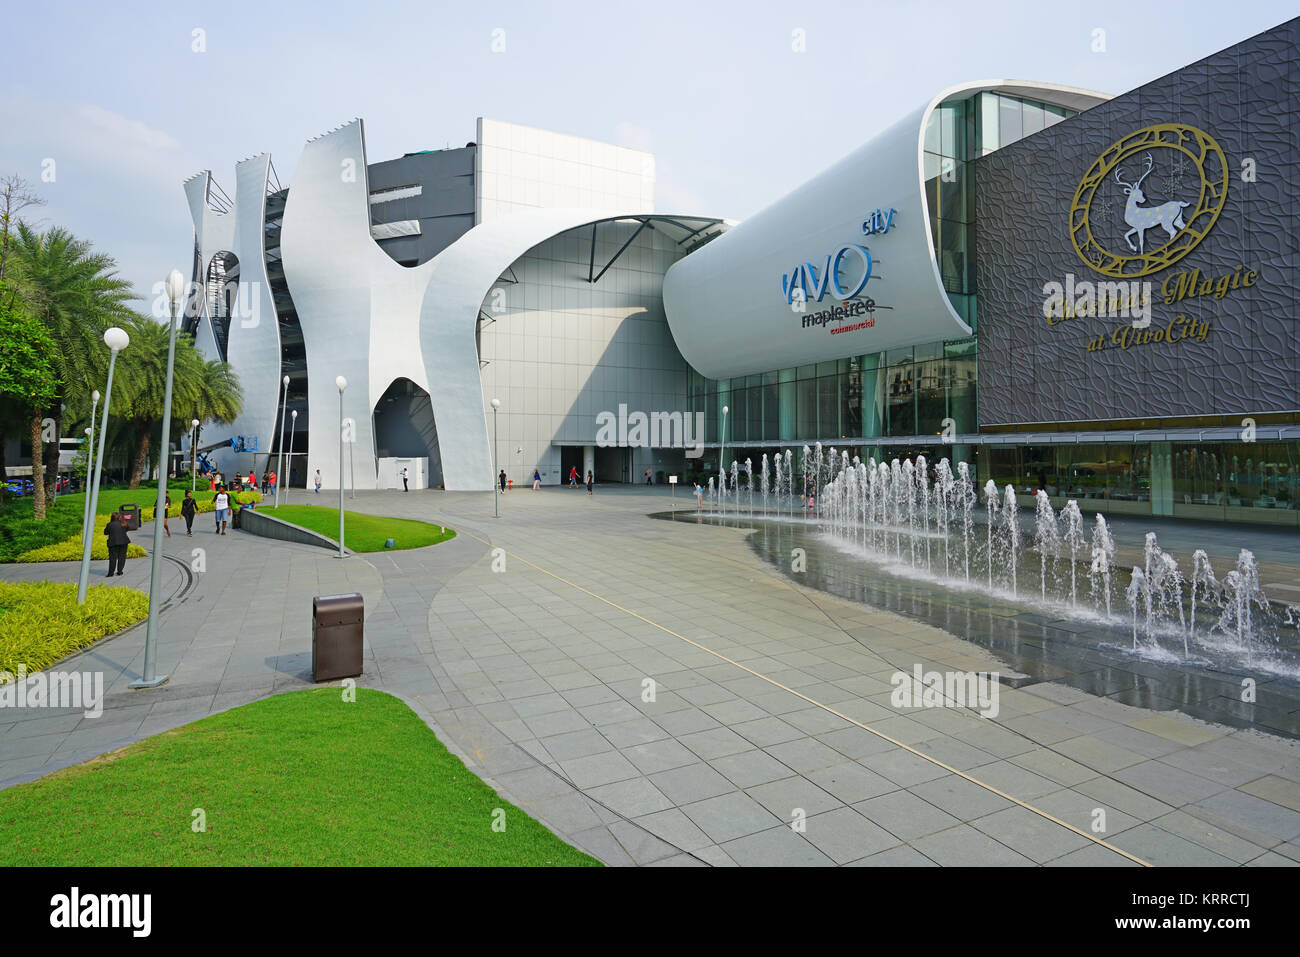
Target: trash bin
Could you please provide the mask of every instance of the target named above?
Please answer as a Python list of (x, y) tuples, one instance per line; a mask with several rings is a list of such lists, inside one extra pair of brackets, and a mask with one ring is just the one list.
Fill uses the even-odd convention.
[(362, 656), (364, 621), (364, 602), (361, 594), (316, 596), (313, 601), (312, 656), (312, 679), (317, 682), (362, 675)]
[(123, 504), (119, 510), (124, 528), (129, 531), (135, 531), (139, 529), (140, 525), (140, 507), (136, 504)]

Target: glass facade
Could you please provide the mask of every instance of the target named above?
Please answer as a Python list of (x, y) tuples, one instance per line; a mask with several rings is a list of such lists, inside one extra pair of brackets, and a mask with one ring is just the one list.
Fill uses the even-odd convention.
[[(691, 370), (689, 384), (690, 411), (704, 411), (709, 444), (722, 439), (722, 407), (728, 407), (725, 441), (802, 445), (806, 442), (941, 435), (947, 425), (949, 432), (972, 434), (978, 430), (975, 401), (977, 348), (974, 336), (722, 380), (708, 380)], [(973, 329), (976, 323), (973, 159), (1074, 114), (1070, 111), (992, 92), (945, 101), (930, 114), (925, 130), (923, 163), (931, 232), (944, 287), (955, 310)]]
[[(1238, 427), (1231, 418), (1042, 424), (1014, 431), (1081, 431), (1079, 444), (943, 444), (940, 434), (971, 435), (981, 432), (976, 414), (977, 348), (975, 336), (721, 380), (709, 380), (692, 370), (687, 375), (690, 410), (705, 413), (707, 445), (726, 445), (725, 461), (753, 459), (791, 449), (797, 458), (803, 445), (820, 441), (856, 456), (889, 460), (922, 454), (967, 462), (978, 486), (992, 478), (1000, 488), (1012, 484), (1029, 508), (1038, 489), (1045, 489), (1058, 509), (1072, 498), (1087, 512), (1130, 513), (1300, 526), (1300, 445), (1294, 442), (1134, 442), (1111, 444), (1086, 442), (1087, 431)], [(944, 287), (954, 309), (974, 329), (978, 318), (973, 257), (975, 233), (973, 160), (1073, 116), (1075, 111), (997, 93), (983, 92), (943, 103), (931, 113), (925, 132), (923, 160), (930, 229)], [(1257, 415), (1260, 424), (1300, 425), (1300, 414)], [(702, 459), (700, 477), (716, 472), (717, 454)]]

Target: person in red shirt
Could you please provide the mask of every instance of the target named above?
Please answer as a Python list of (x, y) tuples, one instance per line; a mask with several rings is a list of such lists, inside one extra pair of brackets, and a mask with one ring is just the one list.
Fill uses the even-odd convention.
[(275, 471), (271, 471), (268, 476), (269, 486), (269, 493), (273, 495), (275, 494), (277, 478)]

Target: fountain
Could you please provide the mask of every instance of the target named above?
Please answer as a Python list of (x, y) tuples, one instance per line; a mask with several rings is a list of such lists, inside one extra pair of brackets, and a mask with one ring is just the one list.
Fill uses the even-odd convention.
[[(791, 450), (773, 457), (763, 453), (757, 473), (759, 499), (756, 503), (753, 461), (732, 462), (729, 483), (725, 471), (709, 487), (711, 505), (725, 517), (741, 517), (739, 469), (745, 467), (749, 520), (780, 518), (786, 524), (818, 530), (817, 535), (860, 559), (883, 564), (890, 575), (974, 593), (982, 592), (1033, 606), (1051, 617), (1079, 618), (1105, 628), (1121, 624), (1114, 607), (1116, 596), (1127, 602), (1130, 634), (1124, 646), (1144, 656), (1166, 661), (1201, 662), (1226, 655), (1233, 661), (1278, 660), (1279, 628), (1300, 627), (1300, 605), (1286, 611), (1285, 620), (1273, 611), (1261, 588), (1258, 564), (1250, 551), (1240, 550), (1236, 567), (1218, 579), (1204, 550), (1195, 550), (1186, 576), (1176, 558), (1162, 549), (1154, 533), (1146, 533), (1141, 557), (1125, 583), (1115, 576), (1116, 542), (1104, 515), (1095, 515), (1089, 540), (1078, 501), (1070, 499), (1057, 511), (1045, 489), (1035, 492), (1032, 536), (1022, 536), (1019, 500), (1013, 486), (984, 481), (985, 535), (977, 539), (978, 488), (967, 463), (941, 459), (932, 469), (925, 457), (861, 460), (847, 451), (807, 446), (797, 467), (804, 475), (804, 510), (795, 517), (796, 465)], [(1020, 591), (1018, 579), (1026, 547), (1036, 548), (1039, 559), (1039, 589)], [(972, 579), (971, 566), (983, 562), (986, 575)], [(1080, 596), (1080, 566), (1089, 579), (1086, 593)]]

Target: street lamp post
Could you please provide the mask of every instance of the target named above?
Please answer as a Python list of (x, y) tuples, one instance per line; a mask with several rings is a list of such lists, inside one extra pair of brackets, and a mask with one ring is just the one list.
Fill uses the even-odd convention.
[(493, 469), (492, 482), (494, 489), (494, 517), (499, 518), (499, 506), (500, 484), (498, 480), (498, 471), (499, 465), (497, 447), (497, 413), (501, 404), (499, 398), (492, 398), (491, 403), (493, 410)]
[(355, 499), (355, 463), (354, 456), (355, 440), (349, 444), (348, 449), (349, 470), (350, 478), (350, 498)]
[[(291, 475), (292, 469), (292, 461), (294, 438), (296, 430), (297, 409), (291, 412), (291, 439), (289, 453), (289, 469)], [(287, 490), (286, 492), (286, 505), (287, 503)]]
[(347, 381), (345, 377), (337, 376), (336, 383), (340, 396), (339, 468), (339, 558), (344, 558), (344, 476), (343, 463), (344, 441), (344, 392), (347, 386)]
[(191, 420), (191, 438), (192, 460), (191, 465), (192, 487), (192, 493), (196, 491), (196, 460), (197, 452), (196, 448), (198, 439), (198, 428), (201, 422), (196, 418)]
[(158, 637), (158, 619), (161, 603), (161, 569), (169, 457), (169, 444), (174, 374), (176, 332), (181, 302), (186, 284), (180, 272), (174, 268), (166, 279), (166, 290), (170, 307), (169, 320), (169, 340), (160, 445), (160, 473), (155, 506), (153, 543), (151, 557), (151, 574), (149, 614), (146, 636), (144, 672), (141, 678), (127, 686), (133, 689), (157, 687), (167, 681), (168, 675), (155, 676), (155, 662)]
[(283, 483), (283, 461), (284, 457), (283, 438), (283, 430), (287, 400), (287, 391), (290, 380), (289, 376), (285, 375), (282, 380), (283, 386), (283, 392), (280, 427), (278, 437), (278, 445), (279, 451), (274, 506), (278, 508), (280, 497), (280, 487)]
[(100, 396), (99, 390), (93, 390), (92, 395), (92, 413), (90, 419), (90, 426), (85, 430), (87, 437), (86, 463), (87, 467), (87, 481), (83, 491), (84, 495), (83, 508), (83, 550), (90, 532), (91, 523), (89, 510), (90, 506), (90, 498), (89, 481), (91, 474), (91, 465), (94, 454), (94, 420)]
[(100, 442), (96, 454), (96, 463), (89, 496), (88, 519), (78, 583), (78, 604), (84, 604), (88, 582), (90, 558), (93, 538), (93, 526), (97, 517), (97, 500), (102, 469), (106, 432), (116, 357), (118, 353), (129, 345), (129, 336), (122, 328), (113, 327), (105, 331), (103, 338), (110, 351), (110, 358), (100, 432)]

